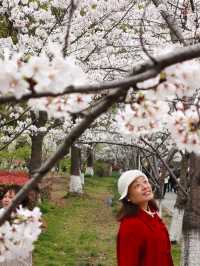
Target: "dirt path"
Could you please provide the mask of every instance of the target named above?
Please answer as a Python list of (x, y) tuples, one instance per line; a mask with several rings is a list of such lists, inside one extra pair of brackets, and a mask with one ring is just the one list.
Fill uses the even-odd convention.
[[(91, 197), (91, 201), (95, 201), (101, 208), (97, 210), (97, 211), (94, 216), (94, 221), (95, 223), (98, 219), (98, 223), (101, 225), (103, 222), (105, 225), (105, 221), (109, 221), (111, 218), (114, 223), (115, 220), (113, 216), (112, 209), (109, 207), (108, 200), (112, 195), (109, 191), (100, 191), (96, 193), (97, 194), (91, 193), (91, 194), (87, 192), (81, 196), (79, 197)], [(65, 198), (67, 194), (68, 188), (68, 182), (69, 178), (66, 176), (54, 176), (53, 181), (51, 193), (51, 201), (62, 207), (66, 206), (68, 202)]]
[[(51, 199), (56, 205), (69, 210), (77, 208), (72, 205), (77, 201), (81, 205), (75, 215), (73, 213), (73, 225), (70, 220), (69, 223), (66, 219), (66, 227), (68, 228), (68, 232), (74, 232), (74, 228), (74, 224), (79, 224), (79, 228), (75, 230), (80, 230), (80, 234), (87, 235), (96, 235), (94, 242), (94, 246), (90, 248), (86, 256), (87, 251), (81, 251), (82, 254), (78, 260), (78, 257), (75, 266), (83, 265), (96, 266), (96, 265), (115, 266), (116, 264), (115, 257), (115, 251), (116, 235), (118, 224), (113, 213), (113, 209), (108, 203), (108, 198), (113, 197), (108, 187), (106, 187), (103, 183), (99, 182), (98, 187), (94, 187), (90, 183), (89, 188), (85, 187), (85, 194), (76, 199), (72, 197), (66, 198), (66, 192), (68, 189), (68, 180), (66, 177), (58, 176), (53, 179), (53, 184), (51, 194)], [(88, 254), (94, 253), (92, 256), (88, 255)], [(93, 252), (90, 250), (94, 250)]]
[(66, 192), (68, 189), (68, 176), (54, 176), (52, 182), (52, 186), (50, 198), (51, 201), (59, 205), (61, 205), (65, 204), (65, 202), (64, 197), (66, 196)]

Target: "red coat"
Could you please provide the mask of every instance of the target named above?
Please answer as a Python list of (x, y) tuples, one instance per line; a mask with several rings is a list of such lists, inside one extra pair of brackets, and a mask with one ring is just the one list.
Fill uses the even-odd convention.
[(124, 218), (121, 222), (118, 234), (117, 245), (117, 252), (118, 266), (173, 266), (173, 263), (171, 255), (171, 249), (168, 232), (165, 226), (160, 218), (157, 214), (153, 217), (152, 217), (144, 211), (140, 210), (138, 214), (134, 217)]

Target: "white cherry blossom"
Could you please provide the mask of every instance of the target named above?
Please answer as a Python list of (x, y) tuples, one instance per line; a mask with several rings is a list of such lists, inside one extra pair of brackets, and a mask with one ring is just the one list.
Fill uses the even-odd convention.
[[(20, 259), (28, 257), (30, 253), (33, 249), (33, 244), (37, 239), (41, 232), (41, 214), (40, 209), (36, 207), (31, 211), (27, 209), (24, 209), (20, 206), (17, 210), (16, 214), (12, 216), (11, 222), (6, 221), (0, 228), (0, 236), (2, 241), (0, 243), (0, 262), (8, 261), (11, 260)], [(3, 213), (1, 210), (1, 214)]]
[(143, 93), (138, 93), (137, 97), (136, 98), (136, 102), (131, 104), (132, 105), (126, 105), (124, 110), (122, 110), (117, 114), (116, 119), (121, 132), (127, 133), (138, 134), (145, 134), (149, 132), (156, 131), (160, 130), (163, 125), (161, 124), (164, 120), (165, 115), (169, 112), (169, 107), (167, 103), (163, 101), (154, 101), (156, 100), (150, 101), (152, 100), (147, 99)]
[(186, 150), (189, 152), (194, 152), (199, 154), (200, 140), (200, 127), (199, 129), (200, 119), (199, 114), (196, 106), (192, 106), (189, 108), (185, 110), (184, 109), (182, 104), (179, 104), (177, 111), (173, 112), (167, 119), (167, 123), (168, 129), (171, 134), (171, 136), (174, 141), (181, 150)]

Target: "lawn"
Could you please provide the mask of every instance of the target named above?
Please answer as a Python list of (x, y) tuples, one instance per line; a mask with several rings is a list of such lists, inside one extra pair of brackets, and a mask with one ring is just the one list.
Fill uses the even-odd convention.
[[(110, 197), (116, 198), (116, 190), (114, 189), (116, 181), (115, 177), (100, 178), (87, 178), (86, 181), (85, 193), (82, 197), (71, 196), (65, 197), (59, 202), (44, 202), (41, 204), (41, 208), (44, 214), (44, 219), (47, 224), (47, 229), (44, 230), (36, 244), (36, 246), (33, 257), (35, 266), (116, 266), (115, 249), (116, 235), (118, 224), (115, 219), (115, 213), (116, 205), (114, 199), (114, 207), (109, 206), (108, 202)], [(176, 246), (172, 248), (175, 261), (175, 266), (179, 266), (179, 260), (180, 252), (179, 247)], [(66, 191), (58, 191), (59, 195), (65, 195)], [(60, 186), (60, 190), (65, 188)]]

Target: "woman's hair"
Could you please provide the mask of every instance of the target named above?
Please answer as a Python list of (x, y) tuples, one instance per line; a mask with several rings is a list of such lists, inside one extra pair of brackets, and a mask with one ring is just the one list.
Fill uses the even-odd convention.
[(7, 192), (9, 191), (13, 191), (16, 195), (20, 189), (20, 187), (18, 186), (11, 185), (13, 186), (8, 186), (2, 189), (1, 190), (0, 196), (0, 200), (2, 200)]
[[(0, 200), (1, 202), (7, 192), (9, 191), (13, 191), (15, 194), (16, 195), (19, 191), (21, 188), (22, 187), (15, 185), (10, 186), (6, 187), (3, 191), (1, 191), (0, 196)], [(20, 204), (21, 205), (24, 207), (27, 207), (29, 204), (29, 200), (27, 196)], [(1, 205), (0, 207), (2, 207)]]
[[(124, 218), (127, 217), (131, 217), (135, 216), (138, 212), (140, 208), (137, 204), (135, 204), (130, 201), (128, 201), (127, 197), (123, 199), (122, 200), (122, 206), (121, 208), (117, 214), (117, 220), (120, 221)], [(153, 199), (149, 201), (148, 204), (151, 210), (158, 211), (159, 209), (155, 200)]]

